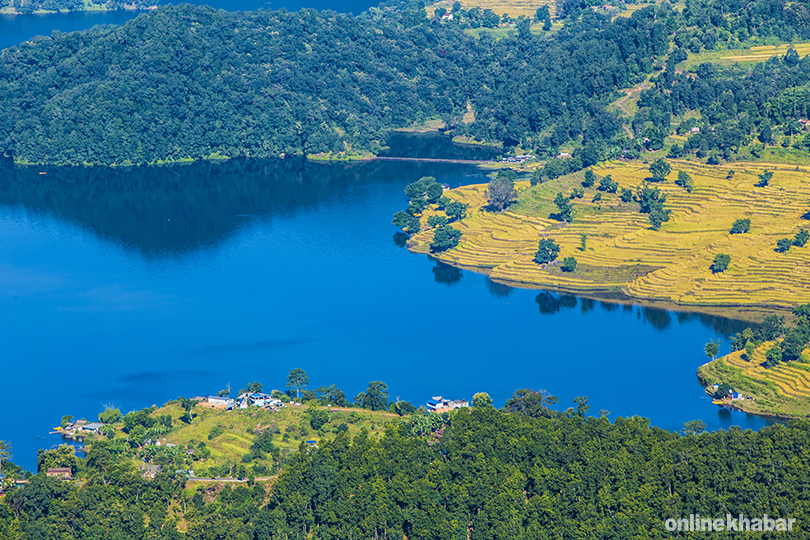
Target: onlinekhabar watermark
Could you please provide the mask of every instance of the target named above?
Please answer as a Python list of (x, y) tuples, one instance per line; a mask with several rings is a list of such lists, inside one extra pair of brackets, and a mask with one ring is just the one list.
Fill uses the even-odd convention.
[(727, 513), (725, 518), (713, 518), (703, 517), (698, 514), (690, 514), (688, 518), (684, 517), (679, 519), (669, 518), (664, 523), (665, 529), (670, 532), (718, 532), (723, 531), (732, 532), (736, 531), (743, 532), (763, 532), (767, 531), (780, 532), (793, 531), (796, 519), (772, 518), (767, 515), (750, 519), (741, 514), (737, 518)]

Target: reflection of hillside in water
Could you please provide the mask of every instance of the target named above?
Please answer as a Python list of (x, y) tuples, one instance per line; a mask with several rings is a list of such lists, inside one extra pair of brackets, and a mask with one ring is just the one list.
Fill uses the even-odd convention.
[(579, 304), (583, 314), (593, 311), (598, 303), (603, 310), (610, 312), (621, 310), (631, 312), (637, 309), (637, 315), (658, 330), (664, 331), (670, 328), (674, 317), (680, 325), (696, 319), (704, 326), (709, 327), (720, 333), (731, 335), (748, 327), (756, 327), (754, 323), (706, 314), (689, 312), (677, 312), (645, 306), (635, 307), (629, 304), (621, 304), (578, 297), (570, 294), (560, 294), (547, 291), (540, 291), (535, 299), (541, 314), (554, 314), (564, 310), (576, 308)]
[(459, 174), (468, 167), (459, 165), (404, 162), (315, 163), (303, 159), (233, 160), (222, 162), (200, 162), (184, 165), (126, 168), (121, 169), (77, 167), (51, 168), (1, 166), (3, 181), (0, 185), (0, 205), (21, 206), (34, 213), (44, 213), (79, 225), (102, 237), (149, 256), (171, 256), (220, 243), (231, 235), (247, 220), (314, 207), (326, 197), (346, 192), (352, 186), (374, 183), (404, 183), (425, 175), (443, 176)]

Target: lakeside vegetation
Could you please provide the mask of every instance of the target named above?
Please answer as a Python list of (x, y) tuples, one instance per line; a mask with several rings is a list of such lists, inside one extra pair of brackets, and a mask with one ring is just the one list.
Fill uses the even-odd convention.
[[(773, 309), (789, 309), (799, 303), (810, 301), (810, 285), (804, 277), (808, 248), (793, 246), (796, 235), (810, 227), (806, 218), (810, 196), (810, 173), (801, 168), (747, 163), (716, 166), (675, 160), (662, 162), (669, 168), (664, 180), (654, 178), (649, 166), (623, 162), (609, 162), (594, 168), (590, 182), (582, 172), (539, 183), (517, 181), (517, 199), (503, 212), (491, 211), (487, 185), (464, 186), (445, 193), (449, 198), (467, 205), (466, 217), (454, 225), (463, 235), (457, 248), (432, 255), (445, 263), (487, 273), (492, 279), (516, 285), (592, 294), (622, 293), (631, 299), (666, 302), (695, 309), (726, 306), (753, 317)], [(535, 262), (538, 240), (549, 238), (560, 247), (559, 256), (545, 264)], [(416, 252), (427, 252), (433, 238), (431, 229), (412, 236), (409, 247)], [(576, 270), (567, 272), (556, 262), (568, 257), (576, 258)], [(732, 233), (736, 220), (748, 220), (750, 229), (743, 234)], [(718, 254), (732, 254), (722, 272), (713, 264)], [(766, 170), (773, 174), (767, 185), (758, 187)], [(788, 239), (789, 248), (780, 253), (779, 240)], [(420, 216), (426, 221), (434, 210), (429, 209)]]
[(731, 343), (731, 353), (716, 359), (719, 345), (711, 341), (706, 347), (706, 354), (713, 360), (698, 369), (698, 378), (719, 405), (729, 406), (752, 413), (784, 417), (807, 417), (810, 412), (810, 351), (807, 347), (810, 341), (810, 304), (795, 306), (792, 313), (793, 321), (786, 324), (784, 316), (771, 314), (756, 328), (748, 328), (734, 336)]
[[(334, 433), (287, 456), (276, 474), (265, 479), (250, 478), (243, 482), (199, 482), (165, 469), (149, 477), (134, 469), (129, 458), (110, 452), (110, 445), (94, 444), (86, 460), (52, 450), (41, 462), (75, 467), (74, 481), (35, 475), (0, 499), (0, 536), (6, 539), (214, 539), (229, 538), (251, 540), (360, 538), (462, 539), (627, 538), (669, 538), (663, 522), (672, 516), (739, 514), (796, 520), (798, 531), (810, 526), (810, 495), (802, 486), (807, 480), (810, 424), (800, 421), (753, 431), (736, 428), (705, 434), (701, 422), (687, 422), (682, 435), (651, 427), (645, 418), (608, 419), (609, 411), (590, 417), (587, 398), (576, 398), (574, 406), (562, 411), (554, 410), (558, 400), (546, 393), (519, 389), (500, 411), (481, 399), (474, 408), (433, 416), (439, 423), (420, 425), (415, 418), (394, 418), (378, 432)], [(733, 532), (716, 537), (732, 538)]]
[(110, 0), (93, 2), (92, 0), (0, 0), (0, 13), (13, 14), (48, 13), (74, 11), (107, 11), (125, 9), (151, 9), (156, 7), (158, 3), (153, 0)]

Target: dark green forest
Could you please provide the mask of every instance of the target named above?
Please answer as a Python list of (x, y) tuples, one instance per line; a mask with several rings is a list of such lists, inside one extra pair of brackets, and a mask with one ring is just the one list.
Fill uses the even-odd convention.
[[(0, 52), (0, 149), (19, 162), (63, 164), (136, 164), (215, 156), (260, 157), (302, 153), (381, 152), (390, 129), (440, 117), (453, 133), (532, 149), (543, 156), (555, 156), (560, 145), (573, 144), (577, 149), (569, 167), (580, 168), (609, 157), (637, 157), (641, 151), (660, 148), (674, 116), (688, 109), (699, 111), (711, 125), (721, 126), (712, 136), (703, 135), (676, 152), (720, 152), (726, 159), (740, 145), (758, 135), (769, 141), (764, 126), (793, 126), (804, 110), (791, 104), (803, 100), (809, 61), (791, 55), (748, 70), (701, 67), (694, 72), (675, 73), (674, 65), (697, 51), (736, 44), (751, 37), (808, 38), (810, 18), (804, 3), (764, 0), (748, 3), (708, 0), (678, 10), (667, 4), (647, 7), (626, 18), (611, 18), (586, 9), (557, 33), (532, 34), (527, 18), (517, 22), (517, 34), (496, 41), (486, 32), (479, 38), (465, 32), (469, 20), (446, 21), (427, 17), (422, 4), (383, 5), (356, 16), (310, 10), (231, 13), (187, 5), (162, 7), (117, 27), (40, 38)], [(621, 89), (635, 84), (656, 72), (656, 87), (646, 93), (632, 125), (637, 137), (630, 139), (617, 116), (605, 109)], [(476, 119), (467, 125), (461, 120), (470, 104)]]
[[(520, 390), (501, 410), (485, 407), (446, 414), (438, 426), (415, 417), (392, 422), (379, 439), (363, 433), (352, 439), (342, 433), (316, 447), (303, 447), (288, 460), (270, 489), (249, 483), (227, 486), (220, 491), (196, 487), (184, 490), (185, 481), (163, 472), (153, 480), (143, 479), (100, 443), (76, 466), (81, 482), (67, 482), (34, 475), (27, 486), (10, 491), (0, 503), (0, 537), (7, 539), (246, 539), (468, 539), (640, 539), (673, 537), (664, 527), (664, 520), (694, 514), (713, 517), (742, 514), (796, 519), (799, 532), (810, 526), (810, 424), (801, 421), (764, 428), (757, 432), (735, 428), (706, 434), (692, 426), (686, 436), (651, 427), (645, 418), (587, 417), (587, 400), (578, 397), (577, 406), (560, 413), (549, 408), (556, 400), (539, 392)], [(714, 533), (712, 538), (730, 538), (741, 533)]]
[[(43, 11), (53, 12), (60, 11), (82, 11), (87, 9), (83, 0), (2, 0), (0, 3), (0, 8), (6, 7), (11, 8), (18, 13), (26, 14)], [(150, 8), (157, 5), (157, 1), (151, 0), (98, 0), (90, 3), (96, 9), (116, 10), (121, 9), (143, 9)]]

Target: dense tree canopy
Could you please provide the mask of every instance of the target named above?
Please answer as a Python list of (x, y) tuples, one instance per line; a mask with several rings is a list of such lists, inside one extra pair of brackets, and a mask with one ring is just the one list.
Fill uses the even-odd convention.
[[(147, 481), (124, 464), (94, 451), (78, 470), (84, 481), (73, 484), (36, 475), (28, 486), (10, 492), (0, 504), (0, 536), (12, 540), (24, 538), (77, 539), (184, 539), (235, 538), (249, 540), (284, 539), (385, 538), (438, 539), (671, 538), (663, 526), (665, 519), (696, 514), (722, 518), (728, 513), (796, 519), (799, 531), (810, 525), (810, 493), (807, 489), (810, 440), (810, 425), (803, 421), (763, 428), (758, 432), (736, 428), (706, 434), (698, 423), (688, 423), (682, 435), (651, 427), (645, 418), (588, 418), (586, 398), (577, 398), (577, 407), (560, 414), (548, 407), (557, 401), (543, 392), (523, 389), (507, 403), (508, 412), (486, 407), (393, 420), (380, 438), (363, 433), (352, 438), (341, 432), (293, 455), (271, 487), (232, 484), (220, 489), (197, 488), (164, 472)], [(718, 538), (734, 538), (734, 532), (714, 534)], [(176, 519), (181, 517), (186, 531), (179, 532)]]

